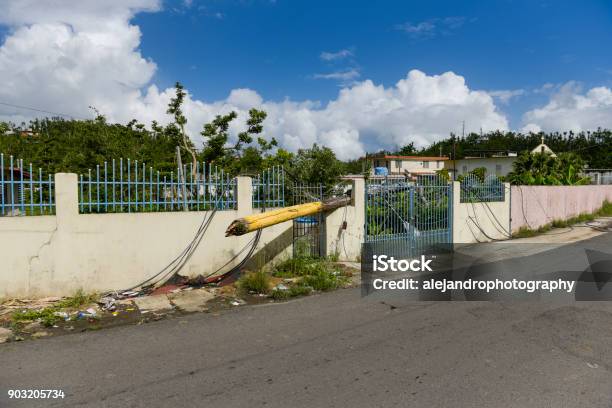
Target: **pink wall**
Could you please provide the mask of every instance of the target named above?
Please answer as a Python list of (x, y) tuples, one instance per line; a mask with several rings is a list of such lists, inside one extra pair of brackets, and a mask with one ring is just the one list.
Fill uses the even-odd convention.
[(523, 226), (534, 229), (559, 219), (564, 220), (582, 213), (591, 213), (600, 208), (605, 200), (612, 202), (612, 185), (590, 185), (586, 186), (511, 186), (511, 221), (512, 233), (516, 232)]

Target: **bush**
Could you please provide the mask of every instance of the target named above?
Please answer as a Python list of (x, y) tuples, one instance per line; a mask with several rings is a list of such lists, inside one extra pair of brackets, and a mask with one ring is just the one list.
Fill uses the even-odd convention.
[(46, 308), (39, 310), (23, 310), (13, 313), (12, 318), (14, 322), (31, 321), (40, 320), (43, 325), (47, 327), (53, 326), (56, 322), (60, 320), (60, 317), (55, 315), (56, 308)]
[(305, 295), (309, 295), (312, 291), (312, 287), (308, 286), (298, 285), (300, 286), (294, 286), (290, 288), (289, 293), (290, 291), (290, 296), (293, 297)]
[(316, 260), (310, 258), (304, 257), (298, 257), (296, 258), (288, 259), (282, 262), (275, 266), (274, 270), (273, 275), (277, 277), (288, 278), (299, 276), (303, 276), (308, 269), (310, 264), (316, 262)]
[(612, 216), (612, 202), (605, 200), (600, 210), (597, 211), (596, 215), (601, 216)]
[(259, 271), (247, 273), (238, 280), (238, 287), (244, 292), (252, 292), (260, 294), (269, 294), (271, 285), (270, 276), (262, 270)]
[(312, 287), (314, 290), (325, 291), (336, 289), (344, 284), (345, 278), (339, 276), (336, 271), (330, 271), (322, 269), (323, 270), (318, 270), (314, 273), (310, 275), (305, 276), (302, 281), (303, 285)]

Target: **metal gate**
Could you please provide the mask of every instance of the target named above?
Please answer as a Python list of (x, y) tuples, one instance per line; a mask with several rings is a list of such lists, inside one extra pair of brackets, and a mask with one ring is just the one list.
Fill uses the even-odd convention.
[[(321, 236), (323, 232), (322, 224), (323, 220), (322, 212), (313, 215), (300, 217), (293, 220), (293, 257), (320, 257), (323, 255), (322, 250), (322, 240)], [(323, 199), (323, 185), (314, 186), (294, 184), (292, 193), (293, 201), (292, 205), (302, 204)]]
[(399, 256), (412, 257), (437, 251), (441, 248), (448, 248), (452, 241), (452, 185), (445, 178), (438, 176), (419, 176), (415, 182), (408, 181), (404, 178), (372, 178), (366, 181), (366, 193), (365, 242), (371, 245), (374, 253), (392, 253)]

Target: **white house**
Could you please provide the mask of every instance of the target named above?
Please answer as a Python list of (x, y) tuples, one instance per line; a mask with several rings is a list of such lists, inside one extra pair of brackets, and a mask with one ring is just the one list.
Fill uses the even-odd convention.
[(448, 161), (448, 157), (444, 156), (437, 157), (433, 156), (406, 156), (394, 155), (378, 154), (367, 157), (371, 164), (371, 175), (381, 175), (379, 173), (381, 168), (386, 168), (386, 173), (390, 176), (403, 176), (411, 178), (420, 175), (430, 175), (434, 174), (438, 171), (444, 169), (444, 163)]
[(457, 176), (469, 173), (477, 168), (484, 167), (487, 175), (495, 175), (499, 177), (505, 176), (513, 170), (513, 164), (517, 159), (517, 155), (511, 153), (505, 156), (495, 155), (487, 157), (467, 157), (463, 159), (451, 160), (445, 163), (445, 167), (452, 176), (456, 170)]
[[(499, 177), (506, 176), (513, 170), (513, 164), (517, 159), (517, 153), (509, 151), (483, 151), (476, 152), (480, 156), (465, 157), (464, 159), (450, 160), (445, 163), (445, 167), (451, 175), (464, 175), (471, 172), (477, 168), (484, 167), (487, 175), (495, 175)], [(531, 150), (531, 154), (542, 153), (551, 155), (553, 157), (558, 157), (544, 142), (543, 136), (540, 144)]]

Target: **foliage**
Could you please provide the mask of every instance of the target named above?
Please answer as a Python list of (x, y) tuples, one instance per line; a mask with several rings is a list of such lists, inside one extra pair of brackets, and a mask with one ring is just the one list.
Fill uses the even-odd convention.
[(90, 294), (85, 294), (81, 288), (71, 297), (65, 298), (55, 305), (59, 308), (77, 308), (84, 305), (94, 303), (99, 297), (96, 293)]
[[(257, 144), (253, 146), (254, 137), (262, 133), (263, 129), (263, 122), (267, 116), (266, 112), (255, 109), (249, 109), (249, 117), (246, 122), (247, 129), (239, 133), (233, 146), (227, 146), (230, 138), (229, 131), (230, 124), (238, 115), (233, 111), (223, 116), (219, 115), (210, 123), (205, 124), (201, 133), (205, 140), (205, 144), (200, 157), (206, 162), (217, 164), (232, 174), (249, 173), (257, 173), (267, 166), (275, 165), (274, 160), (269, 160), (271, 151), (279, 145), (274, 138), (269, 141), (262, 137), (257, 137)], [(287, 159), (287, 151), (282, 151), (281, 155)]]
[(293, 297), (309, 295), (312, 292), (313, 288), (309, 286), (305, 286), (302, 284), (299, 284), (291, 286), (286, 290), (278, 290), (276, 289), (271, 292), (270, 297), (275, 300), (286, 300)]
[(339, 288), (346, 283), (346, 278), (340, 275), (338, 270), (331, 270), (324, 268), (317, 268), (311, 273), (305, 276), (302, 281), (303, 285), (312, 287), (314, 290), (327, 291)]
[(271, 282), (270, 277), (265, 271), (261, 270), (260, 271), (247, 273), (240, 278), (237, 283), (239, 289), (246, 293), (252, 292), (260, 294), (266, 294), (270, 292), (271, 286)]
[(598, 129), (594, 131), (589, 131), (576, 133), (572, 131), (545, 133), (544, 132), (523, 134), (515, 132), (509, 132), (495, 131), (483, 134), (471, 133), (463, 137), (458, 137), (453, 134), (449, 137), (434, 143), (427, 147), (418, 151), (419, 155), (436, 156), (441, 153), (452, 158), (455, 157), (459, 159), (468, 156), (473, 156), (480, 151), (500, 152), (509, 151), (519, 152), (530, 151), (540, 144), (543, 137), (546, 144), (555, 152), (573, 152), (592, 168), (612, 168), (612, 130)]
[(306, 149), (299, 149), (297, 153), (291, 162), (291, 171), (294, 177), (307, 184), (323, 184), (326, 188), (330, 188), (338, 182), (339, 178), (343, 173), (343, 165), (341, 161), (337, 159), (334, 152), (329, 147), (320, 146), (315, 143), (312, 148)]
[[(290, 288), (292, 292), (291, 296), (295, 296), (309, 293), (311, 289), (324, 291), (335, 289), (343, 285), (347, 282), (347, 278), (343, 273), (338, 266), (334, 265), (329, 259), (321, 258), (297, 257), (296, 258), (288, 259), (276, 265), (273, 272), (274, 277), (293, 278), (297, 277), (301, 279), (297, 285)], [(278, 294), (279, 297), (285, 296)]]
[(55, 313), (58, 309), (50, 307), (39, 310), (30, 310), (32, 309), (19, 310), (13, 313), (12, 320), (15, 322), (31, 321), (40, 320), (43, 325), (47, 327), (52, 327), (58, 320), (59, 322), (60, 317), (56, 316)]
[(39, 320), (44, 326), (49, 327), (57, 323), (62, 318), (55, 313), (63, 309), (77, 308), (81, 306), (90, 304), (95, 302), (98, 298), (97, 294), (86, 294), (81, 290), (71, 297), (65, 298), (51, 306), (46, 308), (37, 310), (31, 309), (17, 310), (12, 316), (13, 322), (18, 323), (28, 321), (34, 321)]
[(590, 178), (580, 175), (580, 169), (584, 168), (584, 163), (582, 159), (573, 153), (560, 153), (557, 157), (544, 153), (531, 154), (526, 152), (519, 156), (513, 165), (513, 171), (508, 175), (507, 180), (513, 184), (520, 185), (581, 185), (590, 183)]
[(603, 216), (607, 217), (612, 216), (612, 202), (605, 200), (602, 206), (596, 213), (597, 216)]
[(182, 145), (183, 149), (187, 151), (190, 155), (192, 160), (192, 168), (195, 173), (197, 159), (194, 145), (188, 136), (185, 131), (185, 127), (187, 120), (182, 111), (182, 106), (186, 94), (182, 85), (178, 82), (175, 83), (175, 95), (169, 103), (167, 113), (173, 115), (174, 119), (174, 123), (180, 130)]

